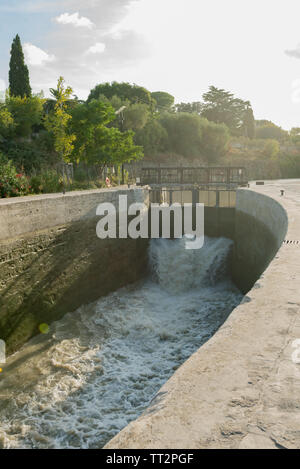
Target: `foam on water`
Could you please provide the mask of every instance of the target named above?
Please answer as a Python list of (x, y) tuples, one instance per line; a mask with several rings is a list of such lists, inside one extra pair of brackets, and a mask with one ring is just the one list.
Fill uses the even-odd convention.
[(226, 276), (227, 259), (232, 245), (231, 240), (221, 239), (206, 239), (204, 248), (194, 251), (184, 250), (184, 240), (152, 240), (149, 252), (149, 260), (153, 275), (144, 282), (118, 291), (92, 304), (83, 307), (52, 325), (48, 335), (34, 338), (21, 350), (9, 359), (0, 378), (0, 448), (100, 448), (119, 431), (143, 412), (163, 384), (185, 360), (216, 332), (232, 310), (241, 300), (242, 296)]

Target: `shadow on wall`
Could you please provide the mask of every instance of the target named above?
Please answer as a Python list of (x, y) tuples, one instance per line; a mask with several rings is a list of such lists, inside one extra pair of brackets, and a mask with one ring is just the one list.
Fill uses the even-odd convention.
[(0, 245), (0, 261), (1, 265), (0, 278), (1, 289), (0, 310), (0, 337), (6, 341), (8, 354), (14, 352), (31, 337), (38, 333), (38, 326), (43, 323), (49, 323), (62, 317), (65, 313), (74, 311), (83, 304), (94, 301), (100, 297), (141, 278), (147, 271), (147, 242), (143, 240), (122, 239), (110, 240), (100, 240), (96, 235), (96, 226), (99, 219), (94, 217), (76, 222), (67, 226), (55, 228), (39, 234), (26, 236), (9, 244)]

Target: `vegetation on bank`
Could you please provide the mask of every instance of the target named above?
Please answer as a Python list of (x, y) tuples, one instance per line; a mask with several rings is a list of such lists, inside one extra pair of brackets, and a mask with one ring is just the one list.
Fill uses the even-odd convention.
[(96, 188), (105, 186), (105, 177), (109, 176), (113, 184), (121, 180), (120, 169), (124, 163), (139, 161), (158, 164), (212, 165), (242, 165), (247, 167), (250, 178), (300, 177), (300, 127), (287, 132), (268, 120), (255, 120), (251, 103), (236, 97), (228, 91), (211, 86), (199, 102), (175, 104), (174, 96), (164, 91), (151, 92), (141, 86), (115, 82), (98, 84), (90, 93), (86, 101), (79, 100), (74, 94), (72, 88), (65, 85), (64, 79), (60, 76), (56, 88), (50, 90), (51, 98), (46, 99), (42, 94), (32, 95), (28, 69), (25, 63), (20, 39), (17, 35), (12, 44), (9, 75), (9, 89), (4, 102), (0, 103), (0, 198), (31, 194), (61, 191), (67, 183), (63, 166), (72, 163), (73, 173), (71, 179), (67, 180), (70, 189)]

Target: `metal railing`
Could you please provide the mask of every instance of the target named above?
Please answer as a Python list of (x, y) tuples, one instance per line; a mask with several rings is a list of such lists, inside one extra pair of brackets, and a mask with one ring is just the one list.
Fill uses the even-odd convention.
[(150, 190), (150, 204), (155, 203), (161, 204), (166, 203), (170, 205), (175, 203), (183, 205), (186, 203), (191, 204), (203, 203), (207, 207), (235, 208), (236, 204), (236, 189), (226, 187), (210, 188), (184, 186), (180, 188), (178, 187), (152, 186)]
[(151, 168), (142, 168), (140, 174), (138, 184), (143, 185), (195, 185), (199, 186), (199, 190), (203, 186), (204, 190), (209, 190), (210, 186), (218, 185), (235, 186), (246, 186), (248, 182), (246, 175), (246, 169), (243, 167), (153, 167)]

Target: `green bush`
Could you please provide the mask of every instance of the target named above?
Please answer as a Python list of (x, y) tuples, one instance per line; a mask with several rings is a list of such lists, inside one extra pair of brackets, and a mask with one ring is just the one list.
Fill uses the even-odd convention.
[(41, 145), (39, 139), (35, 141), (28, 142), (24, 141), (23, 142), (13, 141), (7, 141), (2, 143), (1, 148), (2, 150), (13, 163), (17, 170), (21, 172), (28, 174), (41, 171), (43, 167), (48, 166), (48, 167), (54, 165), (57, 161), (57, 156), (52, 153), (49, 153), (47, 149)]
[(281, 173), (283, 178), (300, 178), (300, 154), (295, 154), (297, 155), (283, 155), (280, 159), (280, 165)]
[(167, 144), (167, 151), (181, 155), (190, 160), (197, 158), (201, 158), (210, 163), (214, 163), (220, 158), (226, 154), (230, 137), (228, 128), (223, 124), (217, 124), (195, 114), (183, 113), (166, 113), (161, 116), (160, 121), (161, 125), (166, 129), (168, 135)]
[(80, 181), (75, 181), (66, 189), (69, 190), (88, 190), (97, 189), (101, 187), (101, 184), (93, 181), (84, 181), (78, 182)]
[(87, 175), (87, 171), (82, 168), (75, 168), (74, 171), (74, 181), (81, 183), (85, 182), (88, 178)]
[(168, 134), (165, 128), (156, 119), (152, 119), (140, 130), (135, 134), (135, 144), (143, 146), (145, 155), (150, 156), (164, 151), (167, 146), (168, 138)]
[(63, 186), (62, 179), (55, 170), (49, 170), (37, 175), (31, 176), (30, 180), (30, 184), (33, 192), (37, 194), (42, 193), (52, 193), (61, 192)]
[(1, 198), (22, 196), (31, 193), (31, 188), (29, 182), (25, 175), (18, 173), (15, 167), (12, 162), (7, 159), (4, 155), (0, 154), (0, 196)]
[(263, 155), (269, 158), (276, 158), (278, 155), (280, 151), (280, 147), (278, 142), (276, 140), (268, 139), (270, 140), (266, 140), (263, 151)]

